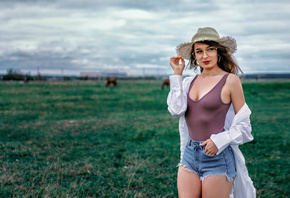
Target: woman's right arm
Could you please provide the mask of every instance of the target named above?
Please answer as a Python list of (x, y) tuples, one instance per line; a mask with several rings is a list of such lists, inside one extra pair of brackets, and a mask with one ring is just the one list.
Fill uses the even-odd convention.
[(167, 98), (168, 110), (173, 116), (182, 116), (186, 110), (187, 106), (186, 95), (184, 92), (182, 80), (182, 76), (180, 75), (173, 75), (169, 77), (170, 81), (170, 91)]
[(184, 69), (185, 65), (185, 62), (183, 58), (178, 56), (179, 57), (171, 57), (170, 62), (171, 67), (174, 71), (174, 75), (173, 75), (169, 77), (170, 81), (170, 91), (167, 99), (168, 109), (171, 114), (175, 116), (179, 116), (183, 115), (186, 110), (187, 107), (186, 94), (184, 91), (182, 80), (182, 73)]

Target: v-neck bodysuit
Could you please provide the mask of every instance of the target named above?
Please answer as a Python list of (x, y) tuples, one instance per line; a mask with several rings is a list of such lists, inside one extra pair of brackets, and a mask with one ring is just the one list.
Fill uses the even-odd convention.
[(223, 103), (221, 97), (221, 92), (224, 85), (229, 74), (225, 74), (219, 82), (205, 95), (197, 101), (192, 100), (189, 95), (189, 93), (193, 85), (193, 84), (197, 77), (194, 78), (190, 85), (188, 94), (187, 95), (187, 109), (185, 113), (185, 118), (187, 125), (189, 134), (192, 139), (196, 141), (204, 141), (210, 138), (211, 135), (224, 131), (224, 127), (225, 119), (227, 112), (230, 106), (230, 104)]

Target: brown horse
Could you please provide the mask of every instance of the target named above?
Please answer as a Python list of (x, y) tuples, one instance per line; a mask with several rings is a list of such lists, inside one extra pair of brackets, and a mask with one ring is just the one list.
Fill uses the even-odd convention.
[(165, 79), (162, 84), (161, 88), (163, 91), (165, 84), (168, 88), (170, 85), (170, 83), (169, 79)]
[(113, 85), (115, 87), (117, 84), (117, 80), (114, 78), (111, 78), (107, 79), (106, 87), (110, 86), (108, 85)]

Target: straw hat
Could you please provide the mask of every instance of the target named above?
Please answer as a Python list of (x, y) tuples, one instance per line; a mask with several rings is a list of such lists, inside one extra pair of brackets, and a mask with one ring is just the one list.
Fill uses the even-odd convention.
[(231, 54), (232, 54), (237, 50), (237, 46), (236, 41), (235, 39), (229, 36), (223, 37), (220, 38), (220, 37), (218, 33), (214, 28), (209, 27), (205, 27), (203, 28), (199, 28), (197, 32), (192, 38), (191, 42), (183, 43), (182, 43), (176, 47), (176, 49), (177, 55), (182, 57), (185, 59), (190, 59), (190, 55), (192, 48), (193, 44), (200, 41), (204, 41), (206, 40), (210, 41), (214, 41), (224, 46), (228, 49), (228, 53)]

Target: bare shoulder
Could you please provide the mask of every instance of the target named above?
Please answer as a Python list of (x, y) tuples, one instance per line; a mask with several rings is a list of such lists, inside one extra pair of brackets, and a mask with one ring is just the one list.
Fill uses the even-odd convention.
[(237, 113), (241, 108), (244, 104), (245, 102), (244, 93), (243, 95), (243, 90), (240, 79), (237, 75), (233, 74), (230, 74), (227, 79), (230, 92), (230, 94), (234, 109), (235, 113)]
[(230, 87), (234, 88), (241, 87), (241, 82), (239, 76), (238, 76), (235, 74), (230, 73), (227, 79), (227, 83)]

